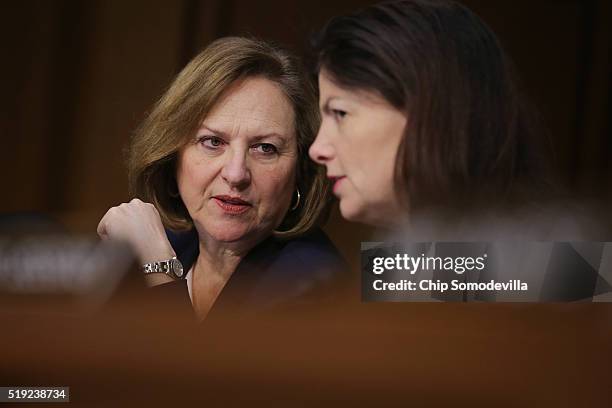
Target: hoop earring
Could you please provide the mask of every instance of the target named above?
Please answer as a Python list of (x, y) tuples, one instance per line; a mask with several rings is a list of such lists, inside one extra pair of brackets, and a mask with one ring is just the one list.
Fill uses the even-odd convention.
[(297, 209), (301, 201), (301, 195), (299, 189), (300, 188), (296, 188), (297, 195), (297, 199), (295, 204), (290, 208), (290, 211), (293, 211)]

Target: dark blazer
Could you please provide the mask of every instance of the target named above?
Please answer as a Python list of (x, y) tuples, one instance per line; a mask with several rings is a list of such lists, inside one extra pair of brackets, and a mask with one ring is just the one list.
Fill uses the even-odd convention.
[[(333, 288), (346, 278), (348, 268), (344, 260), (328, 237), (318, 228), (310, 233), (290, 240), (280, 240), (271, 236), (252, 249), (239, 264), (217, 299), (209, 315), (230, 311), (234, 313), (243, 314), (257, 313), (287, 305), (309, 303), (322, 297), (333, 296)], [(186, 273), (193, 265), (199, 254), (198, 234), (195, 230), (179, 234), (167, 231), (168, 237)], [(173, 295), (190, 305), (186, 279), (176, 281), (155, 287), (155, 291)]]

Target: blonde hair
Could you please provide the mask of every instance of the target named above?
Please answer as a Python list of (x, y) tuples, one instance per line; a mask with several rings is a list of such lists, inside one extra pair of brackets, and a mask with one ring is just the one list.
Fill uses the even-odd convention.
[(327, 214), (329, 206), (329, 186), (322, 167), (316, 165), (308, 158), (308, 149), (316, 134), (320, 119), (314, 90), (295, 60), (285, 51), (260, 40), (238, 37), (227, 37), (216, 40), (194, 58), (178, 75), (133, 136), (128, 154), (128, 174), (131, 194), (145, 201), (153, 203), (159, 212), (163, 223), (167, 228), (178, 231), (192, 229), (193, 223), (179, 195), (176, 180), (176, 167), (178, 152), (194, 135), (202, 121), (211, 110), (221, 95), (235, 82), (250, 77), (263, 77), (277, 84), (291, 103), (295, 114), (295, 131), (298, 148), (296, 183), (301, 195), (299, 206), (287, 213), (281, 224), (283, 231), (274, 231), (277, 237), (290, 238), (308, 231)]

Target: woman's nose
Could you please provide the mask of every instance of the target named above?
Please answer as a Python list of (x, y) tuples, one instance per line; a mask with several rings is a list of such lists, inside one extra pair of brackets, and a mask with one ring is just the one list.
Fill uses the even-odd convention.
[(329, 142), (323, 123), (319, 129), (319, 130), (315, 140), (309, 149), (309, 155), (312, 160), (319, 164), (325, 164), (334, 157), (334, 151), (333, 147)]
[(237, 188), (239, 189), (244, 188), (250, 184), (251, 180), (251, 174), (247, 162), (246, 154), (239, 152), (229, 152), (226, 162), (224, 164), (221, 174), (222, 178), (233, 188)]

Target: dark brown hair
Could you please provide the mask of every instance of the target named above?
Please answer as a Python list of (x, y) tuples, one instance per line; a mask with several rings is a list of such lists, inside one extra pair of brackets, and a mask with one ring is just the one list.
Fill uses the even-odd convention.
[(300, 205), (294, 210), (288, 212), (281, 224), (282, 232), (276, 231), (277, 236), (287, 238), (306, 232), (314, 226), (327, 209), (329, 188), (323, 169), (319, 168), (308, 159), (308, 148), (314, 139), (320, 120), (314, 91), (297, 61), (284, 50), (263, 41), (238, 37), (227, 37), (216, 40), (193, 59), (179, 74), (134, 135), (129, 152), (128, 164), (130, 188), (133, 195), (155, 205), (165, 226), (175, 230), (186, 230), (194, 226), (181, 198), (177, 195), (176, 172), (177, 153), (192, 138), (203, 120), (222, 94), (234, 83), (249, 77), (263, 77), (278, 85), (292, 105), (295, 115), (295, 133), (297, 138), (298, 156), (296, 182), (301, 194)]
[(312, 46), (317, 58), (316, 73), (323, 69), (338, 86), (375, 92), (407, 115), (407, 127), (396, 158), (396, 188), (411, 210), (432, 206), (471, 206), (476, 200), (503, 203), (523, 197), (527, 190), (538, 190), (537, 184), (546, 185), (546, 167), (536, 118), (520, 93), (512, 66), (494, 34), (475, 14), (460, 4), (450, 1), (402, 0), (377, 4), (350, 15), (334, 18), (312, 39)]

